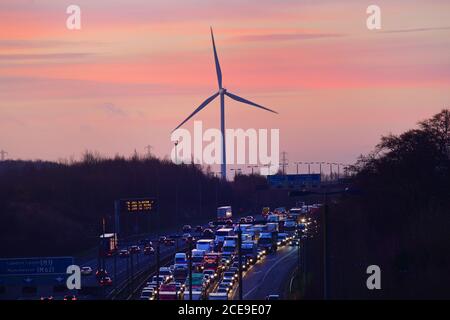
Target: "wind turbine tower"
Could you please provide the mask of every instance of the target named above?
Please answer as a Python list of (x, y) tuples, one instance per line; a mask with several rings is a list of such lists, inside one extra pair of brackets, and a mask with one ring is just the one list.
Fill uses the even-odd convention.
[(225, 129), (225, 95), (232, 99), (239, 102), (259, 108), (273, 113), (277, 113), (277, 112), (231, 93), (225, 89), (222, 85), (222, 74), (216, 47), (212, 27), (211, 29), (211, 36), (213, 48), (214, 58), (217, 77), (218, 83), (218, 91), (208, 98), (202, 103), (179, 125), (172, 131), (174, 131), (180, 127), (190, 119), (197, 113), (207, 106), (211, 102), (218, 96), (220, 96), (220, 115), (221, 135), (222, 139), (221, 168), (221, 178), (226, 180), (226, 152)]

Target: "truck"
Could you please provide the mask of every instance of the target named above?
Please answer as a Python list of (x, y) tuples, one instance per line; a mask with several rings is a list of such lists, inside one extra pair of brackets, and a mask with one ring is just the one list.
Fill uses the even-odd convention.
[(192, 265), (194, 269), (201, 269), (201, 268), (203, 265), (205, 250), (193, 249), (192, 252)]
[(242, 256), (246, 258), (250, 263), (254, 263), (256, 262), (258, 257), (257, 244), (255, 241), (243, 241), (241, 247), (241, 252)]
[(160, 287), (159, 293), (158, 293), (160, 301), (161, 300), (178, 300), (179, 294), (178, 292), (175, 284), (162, 284)]
[(221, 248), (225, 239), (225, 237), (229, 236), (233, 236), (235, 234), (233, 228), (221, 228), (216, 231), (215, 243), (215, 247), (218, 252)]
[(100, 250), (101, 250), (100, 255), (104, 256), (105, 257), (109, 257), (115, 254), (117, 250), (118, 246), (117, 239), (117, 234), (115, 233), (105, 233), (101, 235), (100, 236), (101, 247)]
[(289, 235), (289, 236), (293, 236), (296, 230), (297, 225), (295, 220), (287, 220), (285, 221), (284, 222), (283, 231)]
[(258, 241), (258, 247), (267, 251), (268, 252), (275, 252), (277, 249), (277, 232), (264, 232), (260, 234), (260, 237)]
[(223, 206), (217, 208), (217, 220), (220, 221), (224, 221), (232, 218), (232, 207), (230, 206)]
[(234, 237), (226, 237), (223, 244), (222, 249), (222, 257), (224, 258), (231, 259), (231, 257), (235, 255), (236, 251), (237, 243), (237, 239)]
[(212, 252), (214, 248), (214, 240), (210, 239), (201, 239), (197, 241), (196, 245), (196, 249), (198, 250), (202, 250), (206, 253)]

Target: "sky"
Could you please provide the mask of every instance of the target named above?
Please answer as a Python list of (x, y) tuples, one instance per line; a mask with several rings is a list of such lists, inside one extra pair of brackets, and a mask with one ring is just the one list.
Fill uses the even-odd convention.
[[(231, 92), (278, 111), (277, 115), (226, 100), (226, 128), (280, 128), (280, 151), (286, 151), (290, 171), (295, 171), (295, 161), (316, 161), (352, 163), (362, 154), (370, 153), (382, 135), (401, 133), (450, 105), (450, 1), (376, 1), (348, 0), (339, 1), (263, 0), (126, 0), (104, 1), (82, 0), (1, 0), (0, 6), (0, 149), (6, 150), (10, 159), (78, 159), (85, 150), (94, 150), (106, 156), (146, 153), (145, 146), (150, 145), (155, 156), (167, 157), (173, 147), (170, 137), (171, 131), (205, 99), (218, 91), (209, 28), (213, 27), (225, 87)], [(205, 128), (219, 128), (219, 103), (217, 99), (193, 119), (202, 121)], [(81, 9), (81, 30), (68, 30), (66, 7), (76, 3)], [(381, 30), (368, 30), (366, 8), (373, 3), (381, 8)], [(192, 120), (182, 127), (193, 130)]]

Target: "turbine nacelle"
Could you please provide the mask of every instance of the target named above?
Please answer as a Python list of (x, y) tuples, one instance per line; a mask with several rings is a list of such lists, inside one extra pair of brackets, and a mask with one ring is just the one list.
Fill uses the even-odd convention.
[(219, 94), (222, 95), (226, 94), (227, 90), (228, 89), (222, 88), (219, 89)]

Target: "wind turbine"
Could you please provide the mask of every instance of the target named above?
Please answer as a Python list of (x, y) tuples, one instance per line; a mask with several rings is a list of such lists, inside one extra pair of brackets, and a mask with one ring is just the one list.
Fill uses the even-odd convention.
[(174, 131), (176, 130), (184, 124), (196, 114), (204, 108), (217, 97), (220, 96), (220, 111), (221, 109), (220, 118), (221, 125), (222, 147), (222, 154), (221, 171), (221, 175), (222, 179), (226, 179), (226, 153), (225, 130), (225, 95), (232, 99), (236, 101), (262, 109), (274, 113), (278, 113), (275, 111), (270, 109), (238, 96), (227, 91), (222, 85), (222, 74), (218, 57), (216, 49), (212, 27), (210, 27), (213, 49), (215, 64), (216, 71), (217, 75), (219, 91), (215, 93), (198, 106), (185, 120), (174, 129)]

